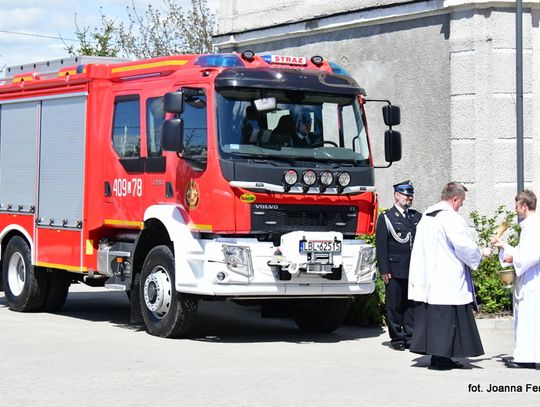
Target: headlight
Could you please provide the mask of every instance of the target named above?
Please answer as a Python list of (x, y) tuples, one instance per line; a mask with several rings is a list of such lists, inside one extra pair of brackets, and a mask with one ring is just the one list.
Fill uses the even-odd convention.
[(251, 260), (250, 248), (245, 246), (223, 245), (222, 250), (227, 268), (232, 271), (243, 275), (249, 277), (253, 277), (253, 268)]
[(286, 171), (284, 175), (284, 181), (287, 185), (291, 186), (297, 183), (298, 179), (298, 174), (295, 170), (289, 169), (291, 170)]
[(347, 172), (342, 172), (338, 175), (337, 180), (337, 182), (339, 186), (344, 187), (348, 186), (350, 184), (351, 180), (351, 175)]
[(320, 182), (322, 186), (328, 187), (333, 181), (334, 177), (332, 173), (332, 172), (326, 170), (322, 172), (320, 176)]
[(303, 173), (303, 181), (305, 185), (310, 186), (314, 185), (317, 179), (317, 176), (314, 170), (308, 170)]
[(376, 254), (375, 247), (366, 245), (360, 248), (356, 270), (357, 277), (362, 277), (370, 274), (373, 270), (375, 262)]

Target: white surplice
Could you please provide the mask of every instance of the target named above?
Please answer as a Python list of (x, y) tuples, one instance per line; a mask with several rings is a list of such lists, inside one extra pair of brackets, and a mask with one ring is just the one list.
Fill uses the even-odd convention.
[[(468, 269), (476, 269), (481, 259), (481, 251), (469, 235), (467, 226), (464, 220), (448, 203), (443, 201), (427, 209), (418, 225), (411, 256), (408, 293), (409, 299), (429, 304), (446, 305), (461, 305), (473, 302), (473, 291)], [(436, 211), (440, 211), (434, 216), (428, 215)]]
[(528, 363), (540, 363), (540, 241), (539, 237), (540, 229), (540, 215), (533, 213), (520, 223), (521, 231), (519, 244), (515, 247), (508, 247), (499, 254), (502, 258), (509, 254), (513, 256), (513, 264), (517, 277), (514, 290), (514, 312), (515, 338), (514, 361)]

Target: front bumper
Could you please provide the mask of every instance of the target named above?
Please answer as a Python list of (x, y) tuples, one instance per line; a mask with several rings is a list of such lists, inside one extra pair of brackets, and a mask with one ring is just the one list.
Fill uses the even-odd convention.
[[(306, 232), (298, 231), (283, 235), (279, 247), (274, 246), (271, 242), (260, 242), (255, 238), (223, 238), (199, 241), (202, 252), (185, 254), (185, 261), (177, 261), (176, 280), (176, 291), (203, 295), (237, 297), (315, 296), (314, 297), (346, 296), (368, 294), (374, 291), (375, 266), (374, 248), (360, 240), (349, 239), (345, 240), (340, 232)], [(319, 241), (341, 241), (340, 252), (300, 252), (300, 240)]]

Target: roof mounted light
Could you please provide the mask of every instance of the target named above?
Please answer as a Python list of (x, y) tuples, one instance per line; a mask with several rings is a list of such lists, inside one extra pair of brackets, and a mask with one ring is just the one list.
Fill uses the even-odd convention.
[(345, 171), (340, 173), (339, 173), (337, 177), (338, 193), (341, 193), (344, 189), (346, 187), (350, 184), (351, 180), (351, 174)]
[(255, 53), (251, 50), (246, 50), (241, 53), (242, 59), (243, 59), (248, 62), (252, 62), (255, 58)]
[(198, 57), (194, 64), (203, 67), (243, 67), (245, 66), (241, 59), (235, 54), (208, 54), (206, 55), (202, 55)]
[(333, 73), (341, 75), (350, 75), (348, 71), (340, 65), (334, 62), (329, 62), (330, 65)]
[(326, 170), (322, 172), (321, 172), (320, 176), (319, 181), (322, 186), (327, 187), (332, 183), (334, 179), (334, 175), (330, 171)]
[(321, 56), (316, 55), (311, 57), (311, 62), (318, 67), (322, 66), (323, 62), (324, 62), (324, 58)]
[(314, 185), (316, 183), (317, 179), (317, 174), (312, 170), (305, 170), (302, 176), (303, 183), (307, 186), (310, 187)]
[(297, 183), (298, 179), (298, 174), (295, 170), (291, 169), (288, 169), (284, 174), (284, 181), (286, 185), (290, 187), (291, 186)]

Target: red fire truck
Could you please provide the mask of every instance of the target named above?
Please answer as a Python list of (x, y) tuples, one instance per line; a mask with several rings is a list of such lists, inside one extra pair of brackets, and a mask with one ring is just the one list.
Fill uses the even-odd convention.
[[(201, 300), (227, 299), (262, 304), (263, 314), (289, 316), (305, 331), (332, 332), (343, 322), (351, 297), (374, 291), (374, 249), (356, 236), (373, 232), (377, 206), (374, 182), (374, 167), (364, 108), (366, 101), (364, 90), (338, 65), (316, 56), (310, 58), (255, 54), (249, 51), (238, 54), (181, 55), (133, 62), (95, 57), (76, 57), (8, 68), (7, 77), (0, 81), (0, 235), (3, 291), (10, 309), (19, 312), (58, 311), (63, 305), (72, 282), (128, 291), (133, 323), (143, 323), (152, 335), (175, 337), (187, 334)], [(385, 133), (385, 158), (390, 163), (401, 158), (401, 138), (392, 126), (399, 124), (399, 108), (386, 102), (382, 113), (388, 129)]]

